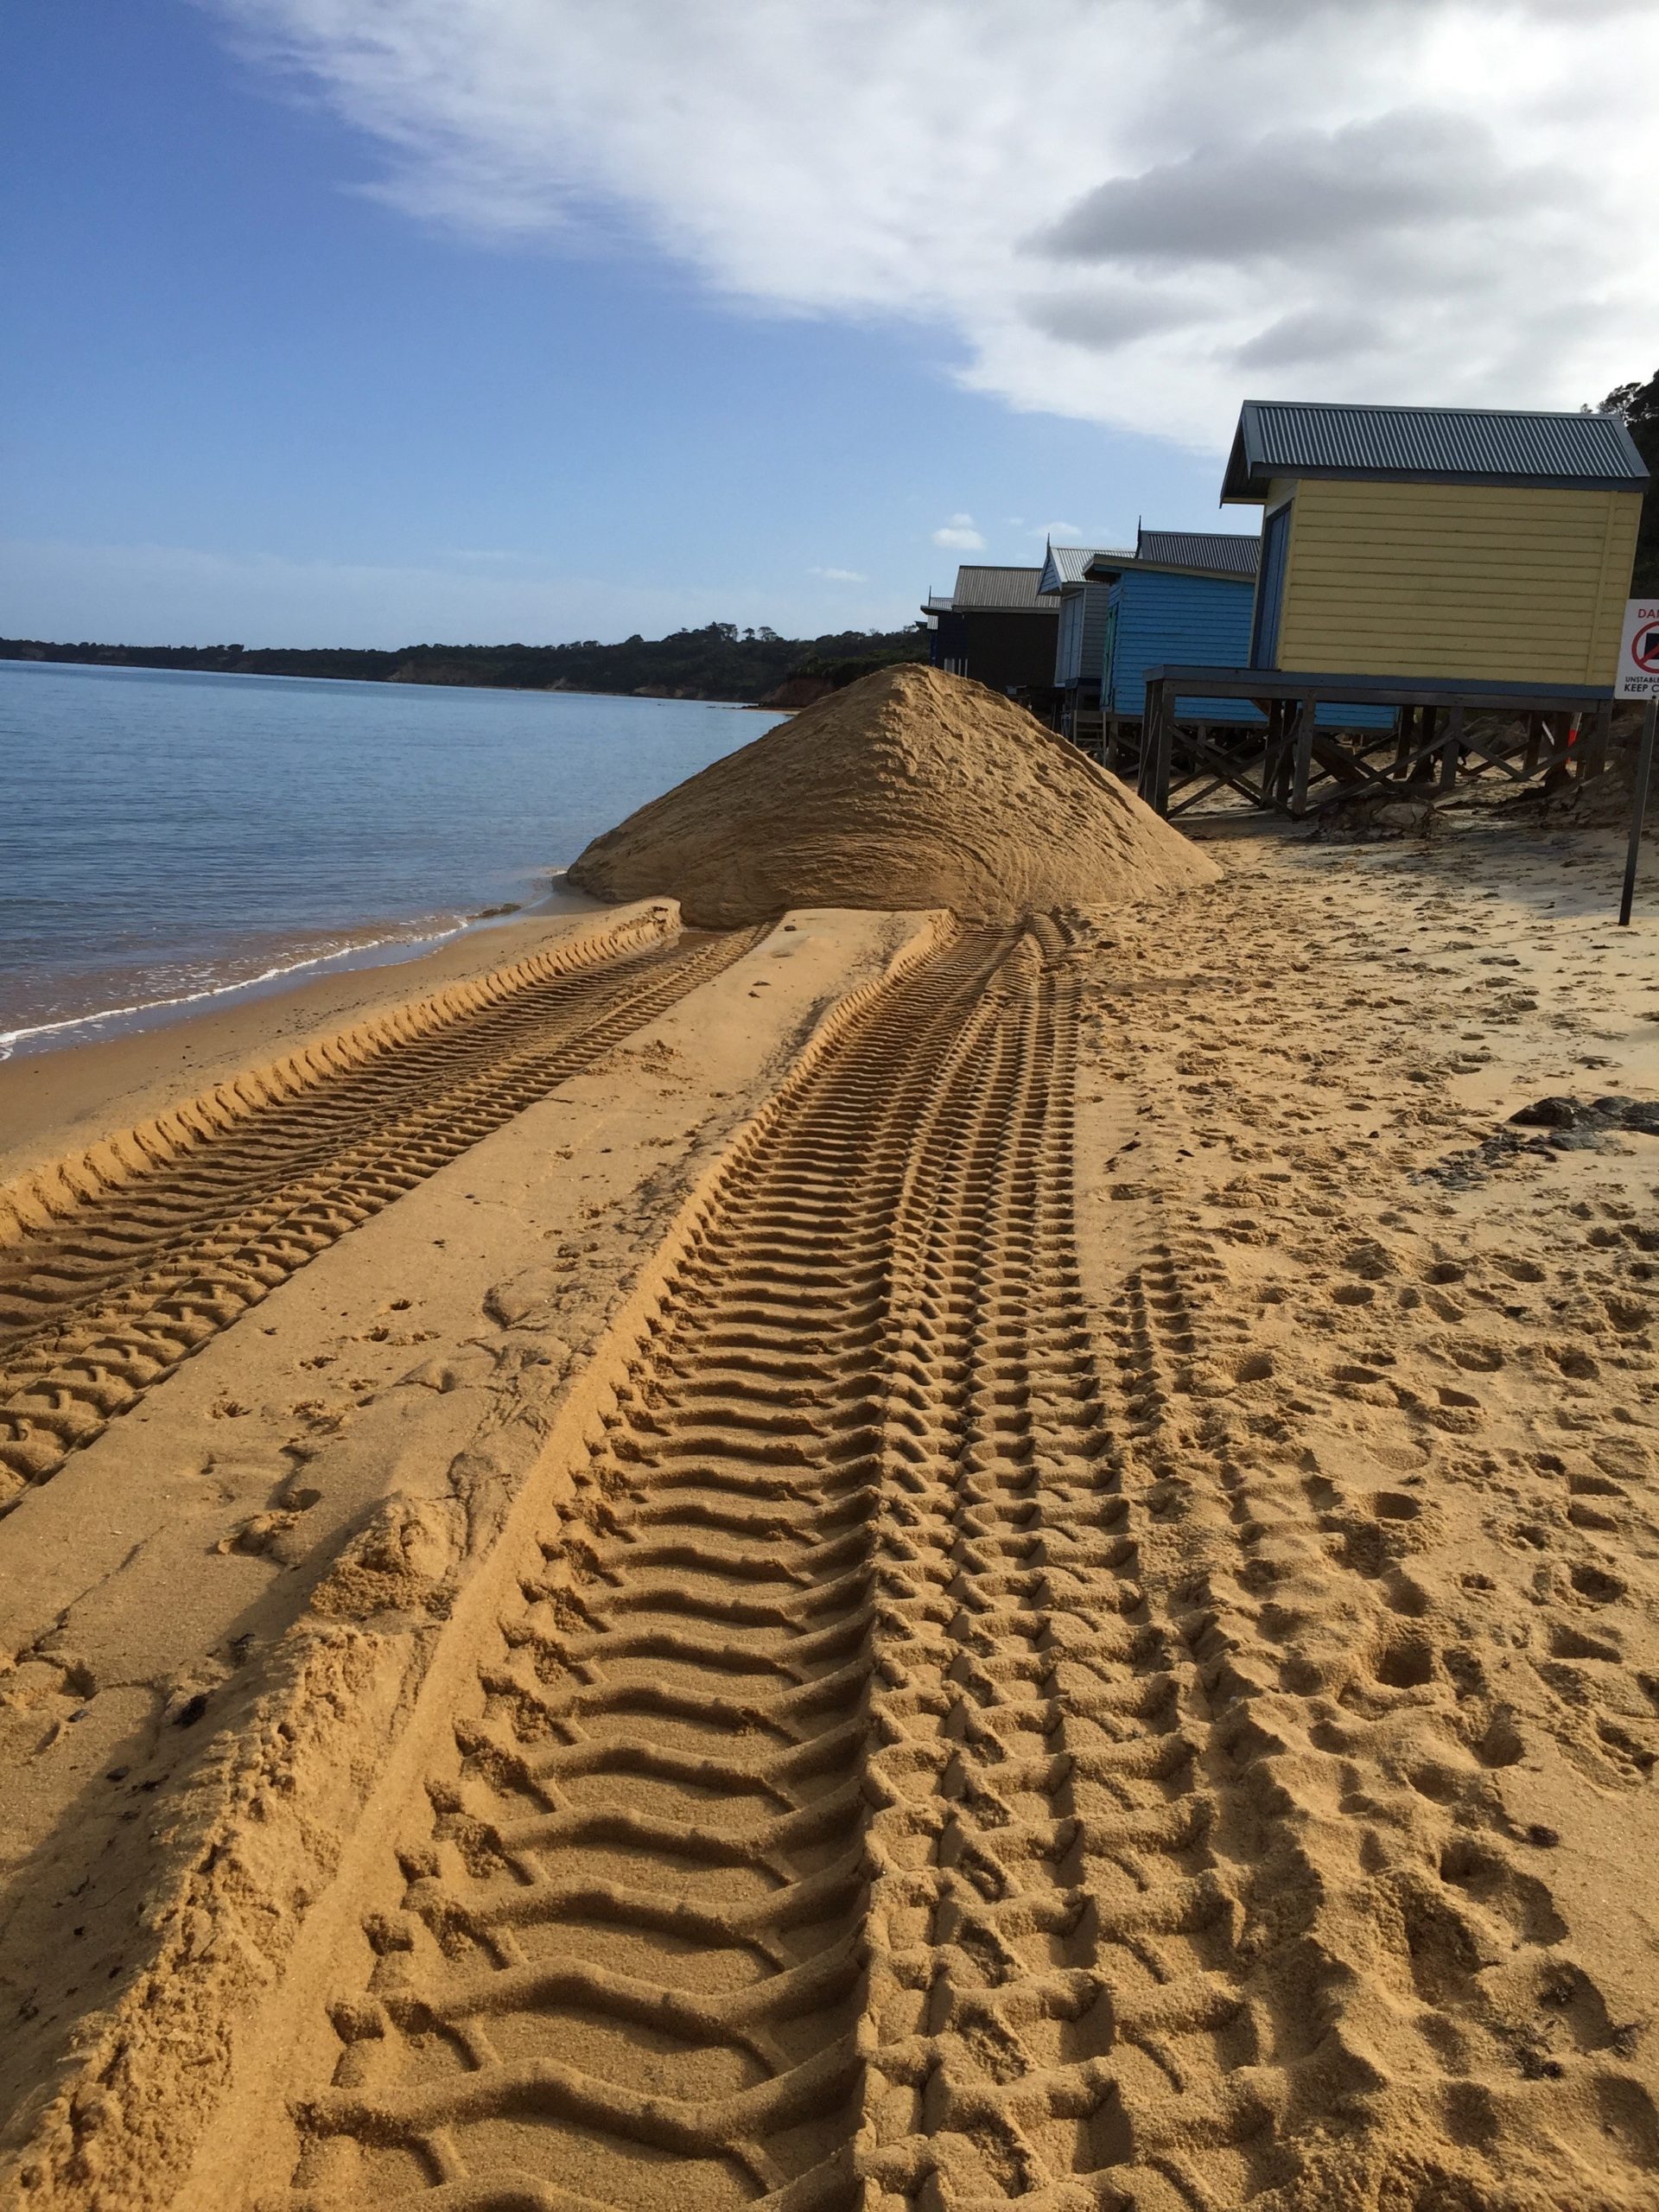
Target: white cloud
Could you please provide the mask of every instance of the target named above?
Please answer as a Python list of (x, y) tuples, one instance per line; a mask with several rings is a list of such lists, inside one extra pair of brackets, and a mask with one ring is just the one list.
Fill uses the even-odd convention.
[(905, 318), (935, 328), (961, 382), (1015, 404), (1220, 445), (1245, 394), (1573, 405), (1651, 367), (1659, 341), (1659, 227), (1650, 221), (1650, 87), (1659, 77), (1659, 10), (1643, 0), (204, 0), (272, 62), (296, 71), (385, 149), (379, 194), (416, 216), (493, 235), (644, 239), (733, 299), (786, 313)]
[(1084, 541), (1084, 534), (1079, 525), (1065, 521), (1053, 521), (1033, 530), (1032, 534), (1041, 538), (1046, 542), (1080, 543)]
[(868, 583), (868, 578), (865, 574), (845, 568), (830, 566), (814, 566), (808, 570), (810, 574), (830, 582), (858, 584)]
[(936, 529), (931, 535), (932, 544), (942, 549), (966, 551), (983, 550), (986, 543), (984, 537), (976, 526), (972, 514), (959, 512), (950, 518), (947, 523)]

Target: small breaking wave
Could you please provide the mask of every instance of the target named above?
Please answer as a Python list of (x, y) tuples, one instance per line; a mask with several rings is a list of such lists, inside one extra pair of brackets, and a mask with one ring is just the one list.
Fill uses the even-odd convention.
[(18, 1051), (46, 1049), (38, 1040), (54, 1038), (63, 1044), (92, 1040), (102, 1029), (125, 1025), (136, 1030), (147, 1026), (152, 1019), (207, 1001), (257, 991), (310, 972), (348, 972), (353, 965), (378, 966), (434, 948), (470, 928), (477, 917), (459, 917), (419, 929), (416, 933), (394, 932), (277, 962), (251, 975), (209, 982), (198, 988), (0, 1031), (0, 1062), (13, 1058)]

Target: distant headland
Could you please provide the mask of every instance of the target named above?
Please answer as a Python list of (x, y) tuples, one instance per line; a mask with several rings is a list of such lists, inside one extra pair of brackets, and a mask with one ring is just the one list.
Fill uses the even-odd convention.
[(785, 639), (772, 630), (715, 622), (649, 641), (637, 634), (612, 645), (589, 640), (546, 646), (417, 645), (393, 650), (249, 648), (241, 644), (188, 647), (62, 643), (0, 638), (0, 658), (79, 664), (472, 687), (577, 691), (798, 707), (897, 660), (927, 660), (927, 634), (921, 624), (892, 632), (848, 631), (806, 640)]

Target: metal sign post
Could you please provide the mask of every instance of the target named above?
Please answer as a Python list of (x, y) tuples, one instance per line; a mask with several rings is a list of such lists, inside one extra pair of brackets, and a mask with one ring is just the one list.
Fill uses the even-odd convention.
[(1649, 791), (1656, 739), (1659, 733), (1659, 596), (1629, 601), (1621, 640), (1615, 696), (1647, 701), (1633, 792), (1630, 829), (1618, 925), (1630, 925), (1643, 820)]
[(1649, 700), (1643, 726), (1632, 802), (1632, 814), (1618, 921), (1619, 927), (1630, 925), (1643, 817), (1649, 795), (1656, 738), (1659, 731), (1659, 696)]

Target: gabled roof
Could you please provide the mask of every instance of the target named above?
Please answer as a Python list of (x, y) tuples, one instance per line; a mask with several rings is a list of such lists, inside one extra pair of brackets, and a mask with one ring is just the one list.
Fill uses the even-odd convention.
[(1256, 533), (1148, 531), (1139, 529), (1134, 553), (1106, 551), (1094, 554), (1088, 574), (1091, 581), (1103, 581), (1128, 570), (1147, 570), (1199, 575), (1228, 581), (1251, 581), (1258, 571), (1261, 538)]
[(953, 604), (957, 611), (972, 610), (1005, 612), (1056, 613), (1058, 607), (1058, 596), (1040, 593), (1039, 587), (1043, 572), (1039, 567), (1014, 568), (964, 564), (958, 570)]
[(1094, 560), (1122, 556), (1112, 553), (1110, 549), (1094, 549), (1078, 546), (1051, 544), (1047, 548), (1045, 565), (1040, 572), (1039, 591), (1045, 594), (1060, 591), (1065, 586), (1083, 583), (1090, 563)]
[(1319, 477), (1642, 491), (1649, 481), (1647, 468), (1624, 423), (1615, 415), (1302, 403), (1245, 402), (1223, 484), (1222, 502), (1259, 502), (1274, 477)]
[(921, 611), (926, 613), (936, 615), (942, 613), (954, 611), (954, 600), (950, 594), (931, 594), (923, 604)]

